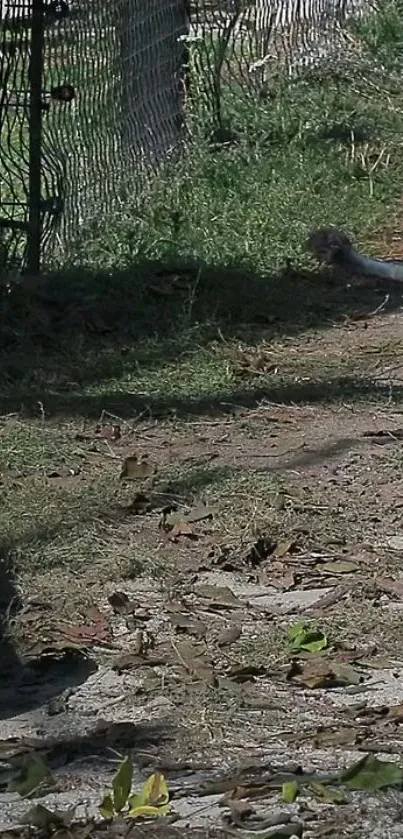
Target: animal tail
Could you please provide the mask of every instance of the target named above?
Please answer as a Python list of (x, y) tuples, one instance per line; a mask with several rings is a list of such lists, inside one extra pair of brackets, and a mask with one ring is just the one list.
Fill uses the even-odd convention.
[(399, 282), (403, 282), (403, 262), (377, 260), (369, 258), (359, 253), (354, 247), (346, 233), (335, 228), (324, 228), (313, 231), (310, 235), (307, 242), (307, 249), (321, 262), (344, 268), (350, 272)]

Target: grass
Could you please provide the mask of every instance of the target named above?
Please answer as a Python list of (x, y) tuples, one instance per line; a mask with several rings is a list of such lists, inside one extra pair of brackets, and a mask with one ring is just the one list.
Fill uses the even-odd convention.
[[(4, 485), (0, 506), (1, 545), (24, 592), (53, 594), (59, 612), (71, 616), (121, 582), (148, 573), (174, 593), (186, 583), (188, 553), (180, 546), (184, 567), (178, 563), (178, 548), (160, 540), (159, 514), (144, 518), (122, 515), (138, 489), (118, 480), (122, 458), (139, 450), (157, 460), (158, 470), (154, 491), (179, 493), (184, 506), (202, 502), (219, 506), (219, 524), (213, 523), (208, 537), (234, 552), (251, 543), (262, 530), (275, 539), (295, 535), (307, 550), (324, 543), (345, 545), (373, 534), (374, 525), (350, 515), (348, 499), (330, 495), (338, 515), (332, 518), (330, 502), (322, 505), (323, 485), (294, 488), (304, 468), (296, 453), (292, 477), (280, 478), (270, 458), (286, 430), (254, 415), (258, 402), (308, 407), (314, 411), (379, 408), (390, 402), (390, 387), (376, 383), (377, 366), (400, 352), (399, 339), (382, 345), (374, 358), (366, 345), (350, 347), (342, 326), (358, 313), (373, 311), (380, 303), (376, 289), (346, 288), (311, 264), (303, 246), (310, 228), (330, 223), (344, 227), (374, 254), (380, 231), (398, 211), (402, 180), (403, 97), (395, 81), (400, 30), (395, 20), (394, 63), (387, 81), (381, 67), (374, 88), (345, 68), (342, 75), (278, 86), (264, 103), (235, 97), (230, 79), (223, 87), (223, 111), (228, 143), (206, 135), (194, 114), (188, 153), (180, 160), (169, 160), (151, 180), (142, 208), (130, 197), (118, 213), (87, 228), (76, 248), (35, 287), (14, 286), (1, 300), (0, 359), (2, 378), (0, 397), (0, 461)], [(106, 410), (108, 422), (120, 422), (124, 439), (116, 446), (95, 438), (94, 426)], [(389, 311), (401, 306), (400, 294), (390, 292)], [(374, 31), (361, 31), (374, 56)], [(270, 467), (252, 465), (261, 451)], [(285, 509), (276, 509), (276, 497), (285, 494)], [(403, 390), (396, 386), (392, 398), (400, 404)], [(377, 55), (385, 63), (387, 56), (383, 40)], [(84, 429), (91, 439), (83, 443), (77, 437)], [(80, 474), (66, 474), (73, 465)], [(67, 588), (72, 602), (64, 602)]]
[[(94, 606), (102, 611), (112, 629), (112, 645), (97, 646), (86, 659), (109, 665), (116, 654), (136, 651), (138, 642), (150, 641), (166, 663), (162, 669), (140, 667), (129, 710), (156, 697), (173, 701), (179, 729), (169, 760), (220, 753), (220, 761), (246, 765), (270, 743), (275, 741), (279, 763), (284, 759), (281, 732), (289, 731), (297, 761), (317, 766), (328, 758), (309, 753), (312, 726), (332, 718), (332, 693), (301, 691), (284, 680), (289, 658), (285, 631), (306, 612), (262, 611), (261, 598), (275, 586), (279, 602), (287, 605), (287, 585), (301, 600), (305, 590), (346, 584), (347, 596), (314, 617), (331, 641), (330, 657), (375, 645), (380, 655), (400, 656), (400, 614), (379, 598), (374, 578), (380, 573), (399, 580), (401, 555), (387, 551), (387, 538), (400, 530), (400, 440), (377, 446), (362, 433), (399, 426), (403, 386), (389, 381), (384, 369), (397, 364), (403, 347), (398, 318), (387, 317), (402, 308), (400, 292), (351, 286), (312, 265), (303, 247), (311, 226), (333, 223), (345, 227), (372, 253), (378, 252), (382, 230), (398, 217), (402, 178), (403, 99), (396, 82), (399, 29), (396, 20), (394, 48), (374, 50), (374, 30), (361, 31), (377, 69), (375, 89), (348, 75), (279, 86), (267, 102), (236, 99), (230, 81), (223, 88), (223, 111), (229, 143), (207, 136), (195, 120), (189, 153), (181, 160), (172, 160), (151, 180), (142, 209), (131, 197), (114, 217), (100, 218), (66, 259), (37, 283), (15, 284), (0, 300), (0, 582), (7, 655), (64, 647), (60, 627), (91, 625)], [(205, 646), (219, 674), (217, 686), (191, 679), (172, 654), (183, 642)], [(196, 522), (190, 535), (174, 538), (164, 530), (163, 508), (175, 505), (183, 513), (203, 504), (214, 510), (211, 519)], [(241, 610), (206, 607), (196, 589), (203, 582), (243, 591)], [(134, 454), (148, 457), (155, 468), (154, 477), (132, 482), (119, 479), (124, 459)], [(172, 629), (172, 611), (179, 611), (206, 624), (206, 639)], [(320, 570), (323, 557), (357, 561), (357, 572), (332, 576)], [(107, 597), (124, 591), (135, 605), (133, 615), (112, 615)], [(256, 679), (232, 683), (227, 672), (235, 664), (264, 669)], [(216, 637), (230, 626), (243, 630), (232, 645), (220, 648)], [(120, 425), (121, 439), (101, 438), (97, 424)], [(279, 550), (257, 562), (259, 543)], [(137, 493), (143, 493), (153, 509), (142, 513)], [(308, 741), (303, 756), (297, 749), (305, 733)], [(372, 314), (384, 300), (386, 310), (374, 318)], [(387, 56), (395, 56), (385, 81)], [(25, 700), (36, 703), (35, 688)], [(41, 659), (48, 683), (47, 657)], [(342, 758), (328, 753), (333, 766)], [(61, 692), (57, 676), (51, 690)], [(216, 757), (204, 763), (214, 769)]]

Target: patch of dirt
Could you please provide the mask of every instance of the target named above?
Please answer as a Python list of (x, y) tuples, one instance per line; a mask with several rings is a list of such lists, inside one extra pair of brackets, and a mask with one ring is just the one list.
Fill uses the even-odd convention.
[[(403, 664), (400, 639), (403, 599), (401, 510), (403, 505), (403, 433), (398, 352), (401, 348), (401, 317), (387, 315), (339, 327), (274, 348), (263, 375), (269, 396), (254, 407), (224, 407), (222, 417), (184, 423), (138, 422), (134, 427), (106, 417), (101, 429), (57, 430), (69, 442), (62, 464), (1, 471), (5, 504), (24, 500), (46, 524), (41, 540), (30, 536), (23, 516), (13, 525), (20, 535), (12, 551), (10, 533), (4, 547), (3, 577), (10, 587), (5, 605), (8, 679), (0, 691), (0, 761), (5, 773), (16, 772), (29, 754), (45, 756), (52, 770), (51, 786), (35, 798), (50, 809), (74, 809), (74, 824), (93, 821), (101, 833), (99, 803), (121, 757), (128, 753), (134, 762), (136, 786), (157, 769), (165, 774), (173, 797), (176, 837), (184, 830), (213, 830), (244, 836), (251, 813), (236, 817), (232, 803), (241, 789), (266, 835), (316, 837), (400, 837), (401, 792), (351, 791), (342, 805), (326, 800), (315, 785), (370, 753), (384, 760), (398, 760), (402, 750)], [(295, 368), (295, 383), (312, 396), (280, 405), (269, 397), (284, 364)], [(22, 822), (28, 803), (7, 789), (0, 776), (0, 827), (4, 830)], [(328, 369), (347, 372), (351, 380), (337, 400), (327, 398)], [(314, 647), (292, 645), (289, 632), (301, 624), (315, 633)], [(284, 781), (300, 782), (304, 790), (292, 804), (281, 800)], [(352, 359), (366, 388), (355, 400)], [(263, 364), (251, 358), (263, 349), (247, 350), (247, 363), (258, 376)], [(167, 837), (171, 828), (163, 825), (154, 832)], [(279, 821), (268, 827), (267, 818), (280, 813)]]

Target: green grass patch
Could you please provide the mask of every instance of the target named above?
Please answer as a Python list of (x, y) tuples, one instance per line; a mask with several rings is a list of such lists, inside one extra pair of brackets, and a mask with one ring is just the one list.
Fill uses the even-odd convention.
[[(181, 159), (170, 158), (150, 179), (141, 209), (128, 184), (126, 200), (117, 214), (104, 216), (83, 232), (82, 240), (36, 288), (15, 287), (1, 299), (0, 340), (1, 389), (0, 414), (17, 413), (0, 431), (0, 462), (5, 470), (24, 473), (8, 482), (0, 504), (0, 527), (4, 548), (18, 573), (54, 574), (58, 568), (69, 569), (79, 581), (105, 579), (119, 568), (153, 567), (158, 534), (143, 538), (136, 530), (136, 551), (126, 525), (111, 523), (110, 512), (131, 495), (119, 484), (117, 462), (79, 454), (72, 430), (88, 419), (94, 424), (104, 409), (125, 420), (169, 418), (163, 446), (169, 445), (169, 430), (188, 420), (199, 422), (255, 406), (259, 400), (301, 405), (385, 404), (390, 397), (388, 385), (374, 385), (375, 363), (359, 350), (340, 356), (336, 342), (322, 350), (319, 343), (328, 328), (361, 311), (371, 312), (380, 304), (379, 295), (371, 289), (348, 289), (314, 267), (305, 252), (305, 240), (312, 227), (335, 223), (356, 235), (359, 244), (376, 253), (374, 239), (395, 213), (402, 196), (403, 87), (398, 83), (401, 44), (398, 18), (390, 28), (355, 30), (365, 45), (365, 69), (371, 57), (377, 80), (371, 87), (351, 67), (286, 84), (274, 81), (265, 99), (240, 94), (241, 85), (228, 79), (222, 87), (223, 134), (213, 136), (193, 113), (188, 147)], [(181, 464), (160, 471), (158, 488), (170, 485), (187, 499), (201, 497), (220, 504), (222, 535), (237, 542), (267, 522), (277, 528), (270, 503), (278, 488), (272, 475), (247, 474), (243, 466), (236, 475), (229, 467), (187, 469)], [(274, 357), (268, 370), (240, 370), (235, 357), (246, 346), (257, 354), (263, 349)], [(49, 469), (80, 462), (85, 478), (49, 479)], [(313, 544), (330, 525), (311, 525), (307, 518), (295, 519), (292, 527), (304, 526)], [(259, 437), (254, 426), (237, 427), (246, 438)], [(388, 309), (401, 307), (400, 295), (390, 294)], [(318, 340), (316, 356), (306, 338)], [(339, 529), (343, 536), (350, 525), (342, 519)], [(403, 394), (395, 387), (392, 399), (400, 402)], [(65, 425), (54, 426), (53, 419), (61, 416)], [(393, 56), (393, 66), (386, 67), (386, 55)]]

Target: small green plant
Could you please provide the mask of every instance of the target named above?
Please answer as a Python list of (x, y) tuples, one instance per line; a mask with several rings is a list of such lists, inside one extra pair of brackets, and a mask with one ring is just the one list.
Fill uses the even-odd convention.
[(168, 788), (163, 775), (159, 773), (155, 773), (148, 778), (139, 793), (131, 794), (131, 790), (133, 774), (133, 763), (127, 757), (121, 764), (112, 782), (112, 790), (106, 792), (100, 807), (102, 817), (109, 820), (121, 815), (128, 819), (147, 818), (166, 816), (170, 809)]
[(302, 622), (298, 622), (288, 630), (287, 637), (291, 652), (296, 653), (302, 651), (306, 652), (317, 653), (327, 648), (328, 644), (327, 635), (318, 628), (314, 626), (309, 626)]

